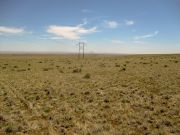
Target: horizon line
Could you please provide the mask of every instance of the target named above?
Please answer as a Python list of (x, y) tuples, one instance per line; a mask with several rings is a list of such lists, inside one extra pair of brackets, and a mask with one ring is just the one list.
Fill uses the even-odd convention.
[[(17, 54), (33, 54), (31, 55), (35, 54), (39, 55), (43, 54), (52, 55), (50, 54), (54, 55), (58, 55), (69, 54), (75, 55), (79, 53), (77, 52), (70, 52), (66, 51), (68, 52), (60, 51), (0, 51), (0, 55), (3, 54), (7, 54), (11, 55), (15, 54), (19, 55)], [(179, 55), (180, 53), (180, 52), (172, 53), (120, 53), (104, 52), (87, 52), (84, 54), (89, 55), (94, 55), (92, 54), (99, 55), (97, 54), (104, 55), (104, 54), (107, 55), (105, 54), (110, 55), (167, 55), (165, 54), (169, 55), (172, 54), (176, 55), (175, 54)]]

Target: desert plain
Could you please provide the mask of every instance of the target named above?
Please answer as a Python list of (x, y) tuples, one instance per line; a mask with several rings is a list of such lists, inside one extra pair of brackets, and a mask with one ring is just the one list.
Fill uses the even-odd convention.
[(4, 135), (8, 134), (13, 135), (180, 135), (180, 54), (164, 55), (86, 55), (84, 59), (78, 59), (76, 55), (71, 54), (65, 55), (31, 55), (33, 54), (25, 55), (10, 55), (0, 54), (0, 135)]

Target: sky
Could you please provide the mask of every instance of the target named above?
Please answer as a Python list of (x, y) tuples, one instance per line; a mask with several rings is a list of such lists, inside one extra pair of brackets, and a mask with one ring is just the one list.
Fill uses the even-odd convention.
[(132, 54), (167, 53), (180, 53), (180, 0), (0, 0), (0, 51), (43, 52), (78, 52), (77, 42), (86, 42), (85, 52), (90, 53), (128, 53)]

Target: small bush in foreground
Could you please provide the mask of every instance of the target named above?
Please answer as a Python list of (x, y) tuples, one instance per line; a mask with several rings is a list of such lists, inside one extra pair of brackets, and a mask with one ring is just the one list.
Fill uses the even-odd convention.
[(82, 71), (81, 68), (75, 68), (77, 69), (73, 69), (73, 73), (80, 73)]
[(6, 133), (14, 133), (19, 131), (20, 129), (20, 128), (14, 125), (15, 126), (9, 125), (8, 125), (5, 130)]
[(86, 74), (85, 75), (83, 78), (88, 79), (92, 76), (88, 73)]

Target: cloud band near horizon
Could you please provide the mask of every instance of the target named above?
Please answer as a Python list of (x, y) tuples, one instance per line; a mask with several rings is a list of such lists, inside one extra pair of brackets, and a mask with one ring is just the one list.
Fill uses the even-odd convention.
[(14, 34), (23, 33), (24, 31), (24, 29), (22, 28), (10, 27), (0, 26), (0, 33), (5, 33)]

